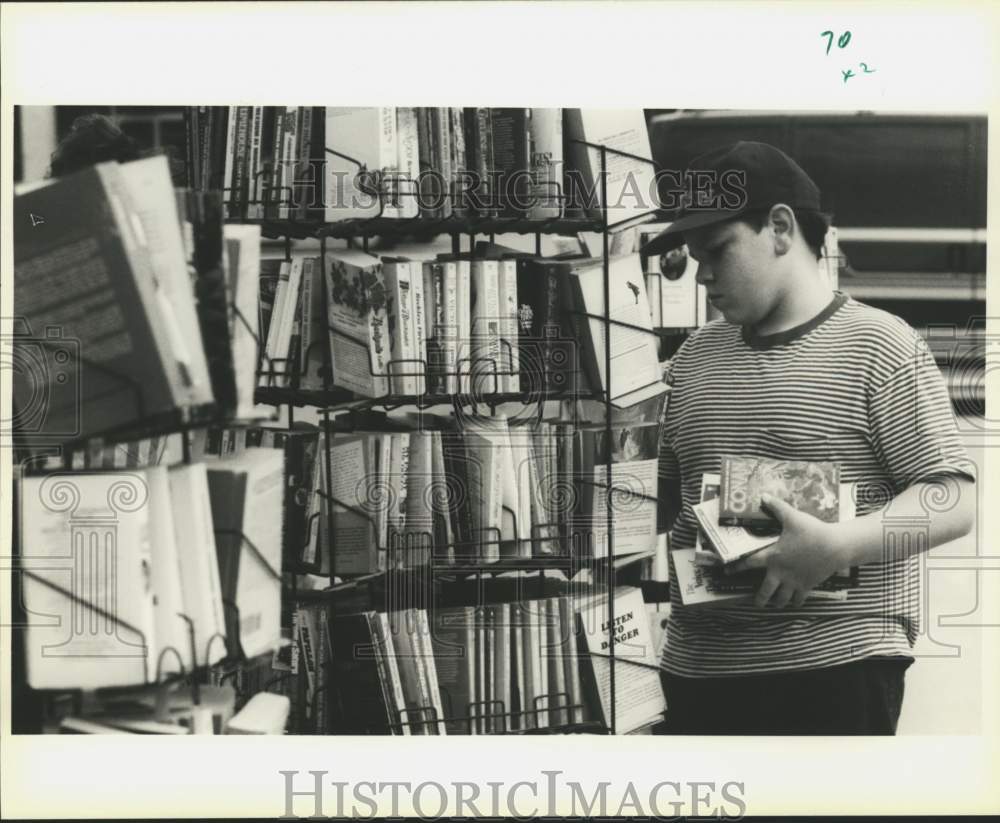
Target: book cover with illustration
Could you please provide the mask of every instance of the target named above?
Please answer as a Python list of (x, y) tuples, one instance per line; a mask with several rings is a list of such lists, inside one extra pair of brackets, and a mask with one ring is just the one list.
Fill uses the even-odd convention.
[(794, 461), (732, 456), (723, 456), (721, 464), (721, 480), (718, 524), (726, 526), (742, 526), (755, 530), (777, 531), (777, 524), (772, 516), (762, 509), (760, 500), (763, 494), (768, 494), (785, 501), (798, 510), (812, 515), (825, 522), (837, 522), (839, 518), (839, 498), (840, 468), (838, 463), (817, 461)]

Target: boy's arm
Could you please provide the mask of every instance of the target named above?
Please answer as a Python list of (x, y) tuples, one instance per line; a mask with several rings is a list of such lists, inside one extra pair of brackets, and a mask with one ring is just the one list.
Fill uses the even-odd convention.
[[(840, 569), (851, 566), (901, 559), (887, 556), (890, 551), (884, 540), (884, 526), (891, 521), (897, 535), (901, 522), (910, 521), (920, 534), (928, 534), (927, 544), (916, 539), (908, 542), (912, 550), (925, 550), (968, 534), (974, 526), (976, 509), (976, 486), (972, 480), (961, 476), (948, 476), (915, 483), (900, 493), (885, 508), (843, 523), (825, 523), (775, 498), (765, 496), (761, 499), (782, 524), (782, 535), (776, 543), (727, 567), (727, 573), (754, 568), (766, 568), (767, 574), (755, 598), (755, 604), (782, 607), (791, 602), (797, 606), (802, 604), (812, 589)], [(894, 540), (894, 546), (906, 545), (905, 541)]]

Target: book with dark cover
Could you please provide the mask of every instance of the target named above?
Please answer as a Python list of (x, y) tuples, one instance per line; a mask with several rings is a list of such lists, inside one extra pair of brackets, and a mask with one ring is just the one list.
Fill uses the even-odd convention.
[(792, 461), (726, 455), (721, 458), (719, 525), (753, 527), (777, 530), (777, 521), (761, 507), (761, 495), (768, 494), (785, 501), (798, 510), (812, 515), (825, 522), (838, 522), (840, 512), (839, 499), (840, 467), (838, 463), (818, 461)]
[(563, 313), (563, 281), (565, 274), (573, 268), (571, 262), (520, 257), (517, 262), (517, 299), (518, 343), (521, 392), (534, 396), (546, 392), (566, 391), (571, 383), (575, 344), (568, 332)]
[(215, 400), (222, 414), (231, 415), (238, 405), (236, 378), (233, 361), (231, 329), (231, 301), (228, 286), (228, 274), (223, 263), (224, 236), (223, 229), (223, 205), (220, 193), (187, 190), (183, 195), (185, 217), (192, 227), (193, 245), (192, 263), (196, 275), (195, 288), (199, 322)]
[(335, 719), (335, 734), (391, 735), (391, 726), (395, 721), (389, 694), (381, 676), (376, 653), (377, 640), (367, 613), (334, 615), (332, 621), (332, 682), (339, 695), (340, 710)]
[(492, 152), (495, 196), (500, 207), (499, 217), (522, 217), (526, 215), (530, 202), (530, 172), (531, 166), (529, 122), (530, 108), (495, 108), (491, 110)]
[(13, 391), (16, 427), (25, 433), (72, 439), (112, 428), (180, 406), (185, 395), (171, 349), (163, 312), (158, 306), (150, 259), (133, 228), (135, 217), (119, 166), (108, 162), (18, 194), (14, 201), (14, 314), (18, 319), (12, 341), (15, 354), (24, 367), (14, 370)]

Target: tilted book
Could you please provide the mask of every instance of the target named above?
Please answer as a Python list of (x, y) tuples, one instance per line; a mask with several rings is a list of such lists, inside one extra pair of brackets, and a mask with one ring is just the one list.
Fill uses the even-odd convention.
[(131, 195), (118, 163), (104, 163), (28, 190), (14, 199), (14, 314), (25, 322), (15, 325), (13, 337), (4, 342), (26, 366), (13, 372), (13, 393), (16, 427), (27, 433), (69, 440), (126, 424), (185, 405), (191, 398), (191, 386), (175, 353), (176, 336), (168, 327), (162, 293), (158, 296), (150, 255), (136, 228), (140, 226)]
[(284, 496), (284, 456), (280, 451), (266, 448), (250, 448), (237, 455), (207, 464), (216, 547), (224, 595), (230, 606), (226, 614), (227, 638), (231, 656), (237, 657), (240, 650), (248, 658), (276, 649), (280, 640), (280, 619), (283, 500)]
[(387, 364), (391, 357), (387, 318), (388, 293), (380, 259), (358, 251), (343, 249), (327, 251), (324, 261), (328, 299), (328, 315), (330, 354), (333, 384), (366, 397), (381, 397), (389, 392)]
[[(602, 260), (575, 261), (564, 276), (566, 308), (572, 315), (579, 342), (581, 364), (595, 389), (609, 393), (611, 404), (620, 407), (630, 406), (666, 391), (658, 359), (659, 339), (652, 329), (650, 312), (642, 270), (638, 254), (611, 259), (608, 274), (610, 303), (606, 309), (604, 294), (604, 269)], [(611, 331), (606, 335), (606, 325)]]
[[(564, 125), (566, 140), (566, 183), (571, 195), (587, 217), (601, 220), (606, 206), (607, 221), (610, 226), (658, 209), (651, 148), (644, 113), (639, 109), (565, 109)], [(605, 152), (603, 170), (606, 176), (606, 204), (602, 199), (601, 173), (602, 164), (600, 145), (612, 150)]]

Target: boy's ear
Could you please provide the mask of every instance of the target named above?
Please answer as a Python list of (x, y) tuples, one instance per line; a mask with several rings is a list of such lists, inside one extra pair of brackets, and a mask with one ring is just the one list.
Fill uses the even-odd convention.
[(773, 206), (769, 214), (769, 227), (774, 238), (775, 250), (776, 254), (781, 255), (785, 254), (790, 250), (797, 227), (793, 211), (789, 206), (780, 203)]

